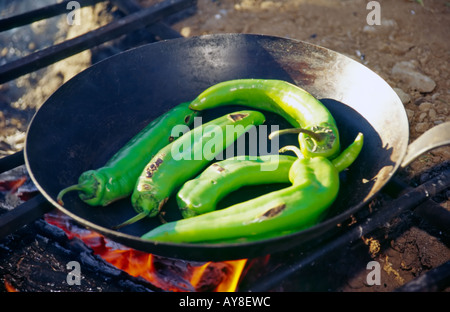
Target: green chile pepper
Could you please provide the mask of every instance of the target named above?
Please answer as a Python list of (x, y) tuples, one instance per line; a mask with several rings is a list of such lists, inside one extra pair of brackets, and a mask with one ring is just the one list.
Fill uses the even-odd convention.
[(208, 88), (192, 101), (190, 107), (195, 110), (203, 110), (225, 105), (243, 105), (276, 113), (282, 116), (297, 129), (280, 130), (278, 134), (287, 133), (299, 133), (299, 141), (300, 149), (305, 157), (323, 156), (330, 159), (336, 157), (340, 151), (339, 133), (334, 118), (325, 106), (313, 96), (300, 87), (284, 81), (278, 80), (250, 79), (238, 79), (219, 83)]
[(95, 170), (89, 170), (82, 173), (78, 180), (78, 184), (70, 186), (62, 190), (57, 196), (57, 201), (62, 205), (64, 204), (62, 198), (67, 192), (74, 191), (78, 191), (81, 199), (88, 204), (94, 206), (105, 206), (114, 201), (129, 196), (132, 192), (138, 177), (145, 166), (158, 151), (173, 140), (171, 133), (172, 128), (180, 124), (189, 125), (193, 122), (194, 116), (198, 114), (189, 108), (189, 102), (185, 102), (175, 107), (151, 122), (115, 154), (110, 159), (104, 166)]
[[(287, 233), (304, 229), (317, 223), (326, 209), (332, 204), (338, 194), (339, 186), (339, 172), (330, 160), (321, 156), (310, 158), (302, 158), (300, 150), (296, 147), (288, 146), (279, 151), (294, 150), (299, 158), (294, 162), (289, 172), (289, 176), (292, 186), (219, 210), (214, 211), (190, 218), (166, 223), (144, 234), (142, 238), (155, 241), (178, 242), (215, 242), (245, 239), (258, 239), (278, 236)], [(346, 164), (353, 162), (359, 154), (363, 144), (363, 136), (360, 132), (355, 140), (342, 154)], [(345, 168), (339, 167), (340, 171)]]
[(231, 144), (240, 136), (249, 130), (249, 127), (263, 124), (266, 118), (261, 112), (248, 110), (231, 113), (215, 119), (193, 129), (159, 151), (144, 169), (139, 177), (131, 198), (132, 204), (138, 215), (116, 227), (121, 227), (135, 222), (147, 216), (151, 217), (157, 215), (165, 203), (174, 191), (187, 181), (196, 175), (224, 149)]
[(237, 156), (213, 163), (194, 179), (187, 181), (177, 194), (177, 202), (183, 217), (187, 218), (191, 217), (215, 210), (217, 203), (227, 195), (236, 190), (244, 186), (251, 185), (259, 185), (273, 183), (289, 183), (288, 175), (290, 167), (296, 159), (294, 156), (280, 155), (246, 156)]

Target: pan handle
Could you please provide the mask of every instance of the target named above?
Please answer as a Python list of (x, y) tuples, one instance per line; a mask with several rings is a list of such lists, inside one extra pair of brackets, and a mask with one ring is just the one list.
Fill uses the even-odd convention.
[(445, 122), (430, 129), (424, 133), (418, 138), (408, 146), (405, 157), (404, 157), (400, 167), (404, 168), (407, 166), (419, 156), (432, 149), (447, 145), (450, 145), (450, 122)]

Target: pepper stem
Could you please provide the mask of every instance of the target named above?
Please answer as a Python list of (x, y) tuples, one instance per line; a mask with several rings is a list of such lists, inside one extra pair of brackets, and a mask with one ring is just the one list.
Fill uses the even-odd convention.
[(116, 230), (122, 228), (122, 227), (130, 225), (138, 221), (139, 221), (147, 216), (149, 214), (146, 212), (142, 212), (133, 217), (118, 225), (112, 227), (113, 230)]
[(316, 141), (319, 142), (324, 140), (325, 138), (326, 137), (322, 134), (314, 132), (313, 131), (302, 128), (290, 128), (288, 129), (284, 129), (275, 131), (269, 134), (268, 138), (271, 140), (273, 137), (286, 134), (291, 134), (304, 133), (308, 135)]
[(297, 146), (292, 145), (288, 145), (286, 146), (285, 146), (280, 149), (279, 150), (280, 153), (283, 153), (287, 151), (291, 151), (295, 153), (298, 158), (304, 158), (304, 157), (300, 150)]
[(57, 201), (62, 207), (64, 204), (62, 198), (67, 192), (76, 191), (85, 191), (85, 190), (82, 184), (76, 184), (71, 186), (70, 186), (60, 191), (57, 196)]

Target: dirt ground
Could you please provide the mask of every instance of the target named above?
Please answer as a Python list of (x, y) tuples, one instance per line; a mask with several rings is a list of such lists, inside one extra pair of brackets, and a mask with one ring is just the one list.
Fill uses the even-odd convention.
[[(445, 0), (423, 0), (423, 4), (412, 0), (387, 0), (373, 1), (380, 6), (367, 8), (368, 0), (280, 0), (276, 1), (252, 0), (199, 0), (196, 13), (171, 26), (187, 37), (218, 33), (253, 33), (279, 36), (302, 40), (325, 47), (344, 54), (360, 62), (380, 75), (396, 90), (403, 102), (410, 122), (410, 137), (412, 141), (427, 130), (440, 123), (450, 120), (450, 81), (449, 77), (450, 43), (448, 32), (450, 28), (450, 2)], [(51, 93), (73, 75), (90, 65), (90, 53), (88, 51), (50, 67), (42, 73), (46, 79), (37, 79), (33, 74), (20, 78), (8, 84), (0, 85), (0, 156), (9, 154), (23, 147), (26, 128), (33, 114)], [(375, 254), (374, 258), (383, 263), (383, 285), (379, 287), (366, 287), (362, 276), (357, 277), (341, 290), (348, 291), (389, 291), (450, 259), (449, 245), (439, 235), (431, 236), (420, 227), (414, 226), (391, 243), (391, 247)], [(425, 154), (413, 163), (404, 174), (419, 179), (434, 167), (450, 160), (450, 147), (443, 147)], [(85, 28), (96, 27), (110, 19), (98, 4), (95, 10), (91, 10), (78, 29), (71, 28), (57, 40), (85, 32)], [(0, 51), (0, 58), (8, 58), (12, 50), (5, 45)], [(35, 90), (25, 95), (16, 95), (25, 85)], [(440, 205), (450, 210), (448, 191)], [(37, 49), (36, 44), (30, 38), (26, 45), (28, 49)], [(141, 4), (148, 5), (161, 1), (141, 0)], [(36, 32), (42, 31), (37, 25)]]
[[(378, 1), (381, 25), (368, 25), (368, 15), (376, 11), (366, 8), (368, 1), (358, 0), (335, 1), (329, 0), (288, 0), (274, 1), (252, 0), (198, 0), (198, 14), (174, 25), (184, 36), (193, 36), (216, 33), (253, 33), (279, 36), (302, 40), (334, 50), (356, 59), (383, 77), (392, 87), (397, 88), (402, 96), (411, 121), (411, 138), (413, 139), (434, 125), (445, 120), (450, 120), (449, 104), (450, 94), (449, 66), (450, 56), (450, 42), (448, 38), (448, 26), (450, 26), (450, 2), (441, 0), (425, 1), (423, 6), (413, 1), (406, 0), (392, 1)], [(393, 70), (396, 64), (405, 61), (411, 62), (417, 71), (432, 79), (436, 85), (432, 90), (421, 91), (414, 84), (394, 75)]]

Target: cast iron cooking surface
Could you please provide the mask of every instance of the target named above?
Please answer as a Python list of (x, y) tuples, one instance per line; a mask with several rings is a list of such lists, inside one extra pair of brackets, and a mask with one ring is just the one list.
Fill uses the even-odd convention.
[[(283, 250), (306, 242), (327, 232), (366, 204), (388, 181), (398, 168), (408, 145), (408, 124), (403, 106), (395, 93), (385, 81), (366, 67), (340, 54), (321, 47), (290, 39), (257, 35), (228, 34), (176, 39), (149, 44), (117, 55), (96, 64), (74, 77), (55, 92), (42, 106), (34, 117), (28, 129), (25, 151), (26, 165), (34, 182), (47, 199), (59, 209), (84, 225), (133, 248), (169, 257), (197, 260), (220, 260), (252, 257)], [(330, 110), (336, 119), (341, 135), (342, 147), (347, 146), (361, 130), (365, 136), (365, 144), (359, 159), (343, 174), (339, 196), (322, 223), (303, 231), (287, 236), (264, 241), (223, 244), (181, 244), (157, 243), (140, 239), (140, 235), (160, 224), (159, 218), (149, 218), (117, 231), (111, 230), (112, 227), (135, 215), (128, 197), (105, 207), (92, 207), (82, 202), (75, 192), (66, 194), (64, 208), (56, 202), (56, 196), (61, 189), (76, 182), (82, 172), (102, 166), (113, 154), (150, 121), (181, 102), (192, 100), (206, 88), (219, 82), (239, 78), (281, 79), (301, 86), (322, 101)], [(268, 186), (261, 188), (251, 188), (236, 193), (232, 200), (241, 200), (249, 194), (253, 196), (275, 188)], [(174, 198), (165, 205), (165, 219), (169, 221), (180, 217)], [(213, 110), (203, 114), (203, 122), (241, 108), (234, 107)], [(268, 130), (270, 125), (289, 126), (281, 117), (266, 112)], [(297, 142), (295, 135), (280, 139), (280, 146)]]

